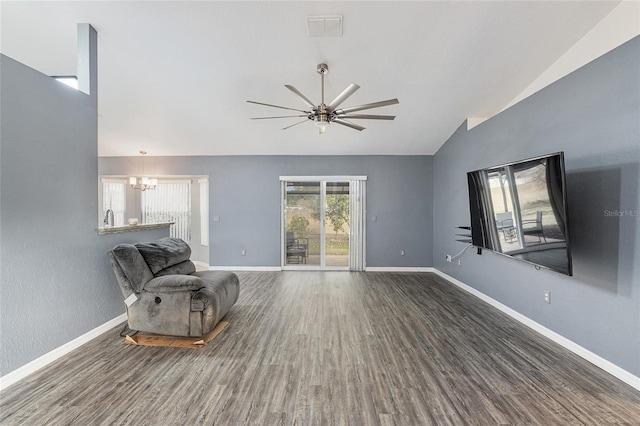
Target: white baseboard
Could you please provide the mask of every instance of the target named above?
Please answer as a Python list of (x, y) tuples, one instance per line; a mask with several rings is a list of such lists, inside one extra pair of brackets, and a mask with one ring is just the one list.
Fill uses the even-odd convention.
[(282, 271), (282, 268), (278, 266), (277, 267), (271, 266), (209, 266), (209, 270), (216, 271), (254, 271), (258, 272), (263, 271)]
[(109, 321), (57, 348), (24, 365), (0, 378), (0, 390), (4, 389), (9, 386), (26, 377), (86, 343), (127, 320), (127, 315), (125, 313)]
[(460, 288), (484, 301), (523, 324), (555, 342), (610, 374), (640, 391), (640, 378), (611, 362), (557, 333), (514, 310), (470, 286), (434, 268), (433, 272)]
[(366, 267), (365, 270), (367, 272), (435, 272), (435, 269), (432, 267)]
[(205, 263), (206, 262), (197, 261), (193, 260), (195, 261), (191, 261), (195, 264), (194, 265), (207, 269), (209, 269), (209, 264)]
[[(278, 266), (209, 266), (208, 269), (214, 271), (258, 271), (256, 272), (265, 271), (282, 271), (283, 269)], [(371, 272), (435, 272), (434, 267), (366, 267), (364, 271)], [(307, 270), (302, 268), (299, 270)]]

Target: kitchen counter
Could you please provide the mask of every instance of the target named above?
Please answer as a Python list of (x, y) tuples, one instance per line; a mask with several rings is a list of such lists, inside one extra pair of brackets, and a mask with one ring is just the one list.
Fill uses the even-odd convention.
[(175, 223), (173, 222), (163, 222), (161, 223), (149, 223), (133, 225), (115, 226), (106, 226), (98, 228), (98, 234), (101, 235), (117, 233), (132, 232), (146, 230), (163, 228), (167, 228)]

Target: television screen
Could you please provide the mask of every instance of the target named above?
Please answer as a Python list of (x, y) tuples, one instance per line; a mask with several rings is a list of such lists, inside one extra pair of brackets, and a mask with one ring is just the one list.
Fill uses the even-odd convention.
[(472, 244), (477, 247), (483, 248), (568, 275), (573, 275), (569, 240), (564, 156), (562, 152), (474, 171), (468, 173)]

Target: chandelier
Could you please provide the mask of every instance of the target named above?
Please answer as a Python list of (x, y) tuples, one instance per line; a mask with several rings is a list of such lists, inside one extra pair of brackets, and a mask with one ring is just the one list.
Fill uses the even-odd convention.
[(142, 156), (142, 177), (137, 177), (133, 176), (129, 178), (129, 184), (133, 189), (137, 189), (142, 191), (155, 189), (158, 183), (157, 179), (153, 178), (149, 178), (144, 176), (144, 156), (148, 153), (145, 151), (139, 151)]

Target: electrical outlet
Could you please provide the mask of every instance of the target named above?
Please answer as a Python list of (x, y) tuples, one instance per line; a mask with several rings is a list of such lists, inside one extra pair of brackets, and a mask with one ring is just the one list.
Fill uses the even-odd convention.
[(242, 256), (245, 256), (246, 254), (246, 250), (242, 250), (241, 252)]
[(401, 256), (405, 256), (405, 250), (401, 250), (400, 252)]
[(446, 255), (446, 261), (448, 262), (452, 262), (452, 256), (450, 255)]
[(544, 290), (544, 302), (548, 304), (550, 304), (551, 303), (550, 298), (550, 291), (548, 290)]
[(375, 216), (372, 216), (372, 221), (375, 222), (377, 221), (377, 215), (373, 215)]
[(461, 266), (461, 259), (458, 259), (458, 266)]

